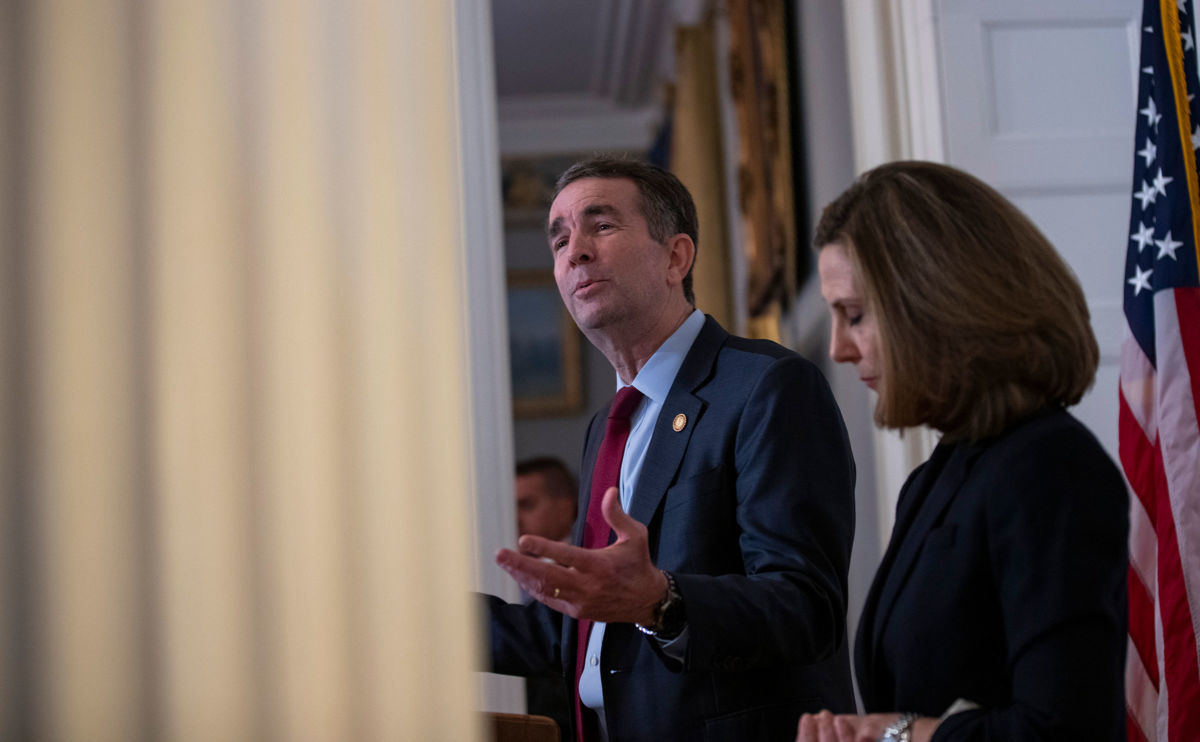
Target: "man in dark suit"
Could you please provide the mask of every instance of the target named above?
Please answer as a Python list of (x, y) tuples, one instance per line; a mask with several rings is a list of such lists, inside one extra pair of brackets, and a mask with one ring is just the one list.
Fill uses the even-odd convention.
[(802, 711), (828, 707), (854, 709), (845, 638), (846, 580), (853, 533), (854, 466), (841, 416), (822, 375), (806, 361), (776, 344), (733, 337), (692, 305), (691, 272), (697, 245), (697, 220), (690, 195), (674, 176), (652, 165), (601, 158), (576, 164), (560, 178), (547, 229), (560, 294), (580, 329), (613, 365), (620, 390), (612, 408), (594, 417), (585, 440), (579, 521), (569, 545), (524, 535), (515, 550), (502, 549), (495, 559), (538, 602), (520, 607), (489, 597), (491, 660), (497, 673), (561, 676), (576, 703), (576, 739), (641, 740), (791, 739)]
[[(567, 464), (557, 457), (539, 456), (518, 461), (515, 470), (515, 484), (518, 536), (531, 534), (553, 541), (568, 541), (578, 512), (578, 485)], [(533, 676), (526, 678), (526, 708), (529, 713), (549, 717), (557, 723), (565, 739), (571, 735), (570, 711), (571, 701), (566, 685), (554, 677)]]

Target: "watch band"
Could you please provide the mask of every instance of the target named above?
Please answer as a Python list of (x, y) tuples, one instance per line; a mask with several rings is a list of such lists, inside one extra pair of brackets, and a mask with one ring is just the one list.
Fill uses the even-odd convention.
[(649, 626), (635, 624), (639, 631), (649, 636), (655, 637), (663, 641), (669, 641), (677, 637), (682, 631), (684, 620), (682, 606), (682, 597), (678, 590), (677, 584), (673, 575), (665, 570), (660, 570), (667, 582), (667, 589), (662, 600), (655, 607), (652, 622)]
[(885, 728), (878, 742), (911, 742), (912, 738), (912, 727), (919, 715), (912, 712), (902, 712), (896, 722)]

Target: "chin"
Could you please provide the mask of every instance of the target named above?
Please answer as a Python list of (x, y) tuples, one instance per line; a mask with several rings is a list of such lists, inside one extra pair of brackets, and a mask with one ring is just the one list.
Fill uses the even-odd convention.
[(614, 314), (597, 308), (590, 311), (585, 310), (577, 313), (571, 313), (576, 324), (581, 331), (595, 330), (601, 329), (614, 323), (617, 318)]

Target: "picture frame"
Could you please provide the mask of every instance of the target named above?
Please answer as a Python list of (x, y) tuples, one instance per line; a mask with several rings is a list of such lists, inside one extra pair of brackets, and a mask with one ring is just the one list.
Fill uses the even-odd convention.
[(510, 155), (501, 157), (501, 178), (503, 213), (506, 229), (541, 229), (545, 227), (547, 215), (553, 200), (555, 185), (559, 176), (575, 163), (603, 153), (570, 152), (532, 155)]
[(579, 414), (583, 406), (580, 333), (562, 302), (551, 270), (514, 270), (508, 272), (507, 291), (510, 361), (514, 416), (518, 419)]

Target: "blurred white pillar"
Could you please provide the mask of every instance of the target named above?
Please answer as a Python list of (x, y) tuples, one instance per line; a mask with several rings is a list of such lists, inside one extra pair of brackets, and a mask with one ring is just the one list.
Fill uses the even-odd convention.
[[(904, 159), (942, 160), (943, 153), (932, 0), (907, 0), (901, 4), (883, 0), (844, 0), (844, 14), (856, 171), (860, 173), (889, 161)], [(877, 428), (874, 439), (880, 554), (890, 539), (898, 493), (911, 471), (930, 456), (937, 443), (937, 433), (924, 426), (904, 430), (904, 434)], [(872, 392), (869, 403), (873, 409), (876, 399)]]

